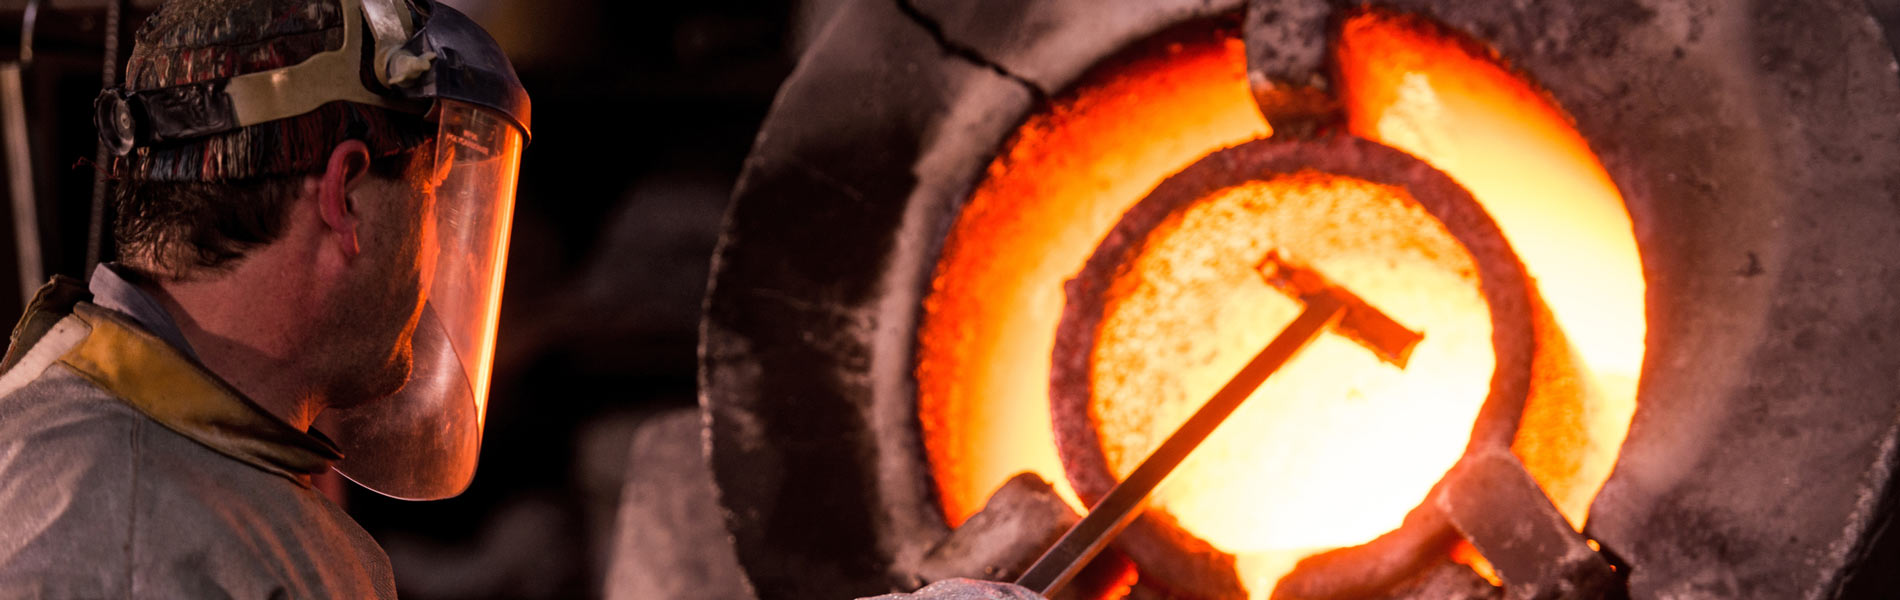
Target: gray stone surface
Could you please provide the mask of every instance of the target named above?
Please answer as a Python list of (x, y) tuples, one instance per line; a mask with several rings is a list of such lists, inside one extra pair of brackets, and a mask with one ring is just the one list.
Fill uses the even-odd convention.
[(754, 597), (741, 572), (717, 504), (711, 475), (702, 452), (703, 432), (700, 410), (680, 409), (651, 416), (638, 427), (629, 450), (627, 474), (622, 492), (612, 557), (602, 595), (607, 599), (740, 600)]
[(903, 594), (888, 594), (864, 600), (1041, 600), (1041, 597), (1030, 591), (1010, 584), (966, 579), (953, 579), (932, 584), (913, 593)]
[(1344, 111), (1338, 99), (1338, 89), (1330, 80), (1329, 67), (1333, 64), (1331, 34), (1337, 23), (1336, 16), (1349, 4), (1343, 0), (1247, 0), (1244, 12), (1243, 25), (1248, 67), (1248, 82), (1257, 104), (1276, 136), (1310, 137), (1319, 131), (1339, 126), (1344, 120)]
[(1498, 600), (1504, 597), (1503, 590), (1490, 584), (1468, 566), (1442, 559), (1414, 578), (1388, 593), (1366, 600)]
[(1016, 81), (948, 50), (894, 1), (862, 1), (840, 8), (787, 82), (758, 139), (729, 211), (708, 297), (701, 352), (702, 402), (710, 415), (711, 459), (742, 563), (762, 598), (852, 597), (892, 591), (911, 578), (907, 570), (948, 531), (932, 497), (917, 431), (914, 393), (908, 382), (915, 315), (941, 235), (996, 145), (1030, 109), (1033, 93)]
[(962, 577), (1004, 581), (1016, 579), (1081, 518), (1055, 492), (1048, 482), (1033, 473), (1021, 473), (1010, 479), (990, 497), (983, 508), (930, 550), (916, 571), (924, 581), (937, 581)]
[(1436, 506), (1443, 510), (1455, 527), (1491, 563), (1510, 600), (1541, 598), (1603, 598), (1623, 585), (1603, 556), (1593, 550), (1557, 509), (1522, 464), (1507, 448), (1500, 447), (1466, 455), (1445, 477), (1443, 486), (1432, 498)]
[(1031, 2), (972, 2), (965, 0), (891, 0), (909, 4), (940, 27), (943, 37), (982, 56), (990, 63), (1035, 85), (1045, 96), (1062, 92), (1100, 59), (1167, 28), (1192, 19), (1240, 10), (1241, 0), (1066, 0)]

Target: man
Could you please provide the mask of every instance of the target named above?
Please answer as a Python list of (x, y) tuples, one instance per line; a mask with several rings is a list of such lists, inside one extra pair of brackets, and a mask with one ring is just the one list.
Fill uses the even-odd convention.
[(518, 156), (528, 129), (528, 99), (494, 41), (459, 13), (424, 0), (177, 0), (161, 8), (139, 31), (123, 89), (106, 91), (98, 104), (102, 139), (119, 152), (116, 233), (124, 262), (96, 269), (88, 286), (61, 277), (41, 290), (14, 331), (0, 377), (0, 598), (393, 598), (394, 587), (386, 554), (346, 514), (313, 489), (310, 477), (333, 467), (367, 487), (405, 499), (456, 495), (469, 483), (477, 453)]
[[(0, 378), (0, 598), (393, 598), (394, 587), (387, 556), (356, 523), (312, 488), (312, 477), (333, 467), (364, 486), (403, 499), (455, 496), (470, 482), (477, 454), (518, 156), (528, 131), (528, 99), (493, 40), (456, 11), (425, 0), (172, 0), (142, 26), (127, 66), (126, 88), (103, 93), (98, 104), (101, 138), (119, 153), (115, 232), (124, 262), (100, 266), (87, 285), (61, 277), (42, 289), (12, 334)], [(917, 598), (1027, 598), (1001, 584), (960, 581), (933, 585)]]

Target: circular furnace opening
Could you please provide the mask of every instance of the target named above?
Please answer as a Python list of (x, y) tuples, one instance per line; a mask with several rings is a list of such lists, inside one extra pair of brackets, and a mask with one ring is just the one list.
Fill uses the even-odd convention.
[[(1248, 588), (1266, 587), (1306, 555), (1366, 543), (1397, 529), (1463, 455), (1486, 403), (1495, 404), (1490, 431), (1509, 431), (1525, 399), (1530, 368), (1531, 306), (1519, 263), (1482, 209), (1455, 182), (1406, 154), (1356, 137), (1333, 135), (1311, 140), (1259, 140), (1216, 152), (1165, 181), (1126, 213), (1067, 286), (1065, 313), (1057, 331), (1050, 394), (1056, 441), (1066, 475), (1084, 500), (1094, 502), (1127, 475), (1321, 295), (1347, 300), (1347, 314), (1266, 380), (1149, 497), (1143, 523), (1123, 534), (1121, 549), (1176, 590), (1235, 571)], [(1164, 560), (1161, 552), (1214, 557), (1190, 562)]]
[[(1230, 24), (1177, 30), (1108, 60), (1045, 110), (1028, 119), (995, 159), (949, 233), (920, 325), (917, 374), (924, 443), (946, 518), (953, 527), (971, 516), (1000, 483), (1025, 470), (1049, 479), (1078, 511), (1085, 508), (1069, 483), (1076, 473), (1063, 469), (1049, 406), (1051, 354), (1064, 304), (1062, 287), (1124, 213), (1162, 181), (1216, 150), (1271, 136), (1248, 92), (1242, 43)], [(1642, 282), (1629, 222), (1616, 190), (1567, 120), (1535, 87), (1468, 40), (1414, 17), (1365, 12), (1344, 21), (1334, 50), (1351, 133), (1410, 152), (1470, 189), (1519, 253), (1546, 309), (1533, 316), (1541, 354), (1513, 448), (1566, 516), (1578, 527), (1612, 463), (1634, 408), (1634, 377), (1642, 356)], [(1198, 485), (1193, 464), (1160, 491), (1150, 506), (1172, 515), (1190, 535), (1231, 556), (1250, 595), (1263, 598), (1299, 558), (1333, 547), (1356, 544), (1391, 528), (1440, 476), (1471, 433), (1474, 404), (1429, 413), (1429, 421), (1394, 418), (1389, 424), (1455, 442), (1412, 454), (1398, 445), (1365, 447), (1373, 439), (1405, 440), (1368, 425), (1331, 442), (1316, 435), (1300, 451), (1337, 445), (1363, 456), (1435, 456), (1382, 475), (1356, 493), (1392, 505), (1359, 517), (1253, 518), (1236, 528), (1229, 509), (1257, 499), (1231, 497), (1234, 487)], [(1184, 391), (1152, 406), (1115, 405), (1100, 447), (1117, 468), (1127, 468), (1160, 439), (1147, 428), (1117, 427), (1204, 400)], [(1329, 478), (1315, 459), (1263, 466), (1254, 486), (1291, 485)], [(1212, 441), (1208, 453), (1244, 461), (1285, 462), (1288, 448), (1262, 453)], [(1191, 360), (1189, 367), (1217, 380), (1218, 361)], [(1458, 382), (1490, 368), (1466, 364), (1452, 368)], [(1343, 267), (1347, 281), (1379, 270), (1362, 265)], [(1365, 280), (1347, 284), (1377, 290), (1381, 284)]]

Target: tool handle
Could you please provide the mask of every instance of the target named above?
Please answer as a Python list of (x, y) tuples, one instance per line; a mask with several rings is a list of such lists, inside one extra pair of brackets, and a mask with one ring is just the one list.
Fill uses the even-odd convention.
[(1061, 589), (1140, 513), (1142, 502), (1151, 491), (1269, 377), (1327, 328), (1338, 321), (1344, 311), (1344, 304), (1330, 295), (1321, 294), (1309, 299), (1302, 313), (1158, 447), (1126, 478), (1117, 484), (1028, 569), (1015, 583), (1049, 597)]

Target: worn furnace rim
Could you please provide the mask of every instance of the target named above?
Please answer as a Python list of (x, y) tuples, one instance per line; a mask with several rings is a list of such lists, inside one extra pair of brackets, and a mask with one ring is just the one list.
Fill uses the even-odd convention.
[[(1488, 394), (1476, 420), (1465, 455), (1489, 448), (1510, 448), (1529, 390), (1535, 345), (1528, 280), (1518, 258), (1488, 214), (1465, 189), (1442, 172), (1402, 151), (1346, 133), (1333, 132), (1311, 139), (1261, 139), (1214, 152), (1168, 178), (1126, 212), (1098, 246), (1077, 275), (1065, 284), (1066, 301), (1053, 348), (1050, 387), (1051, 414), (1058, 453), (1070, 482), (1084, 503), (1094, 504), (1116, 484), (1088, 415), (1091, 358), (1108, 288), (1122, 262), (1169, 216), (1216, 191), (1252, 181), (1262, 181), (1309, 170), (1403, 188), (1470, 253), (1478, 270), (1479, 286), (1493, 319), (1492, 347), (1497, 360)], [(1215, 548), (1160, 515), (1143, 514), (1120, 535), (1116, 546), (1168, 589), (1197, 599), (1245, 595), (1234, 569), (1235, 557)], [(1393, 581), (1369, 582), (1380, 588), (1410, 574), (1411, 568), (1361, 568), (1348, 564), (1362, 556), (1409, 562), (1433, 558), (1456, 533), (1428, 507), (1427, 503), (1413, 509), (1399, 528), (1359, 547), (1378, 547), (1378, 552), (1338, 552), (1323, 566), (1302, 564), (1300, 568), (1343, 568), (1390, 576)]]

